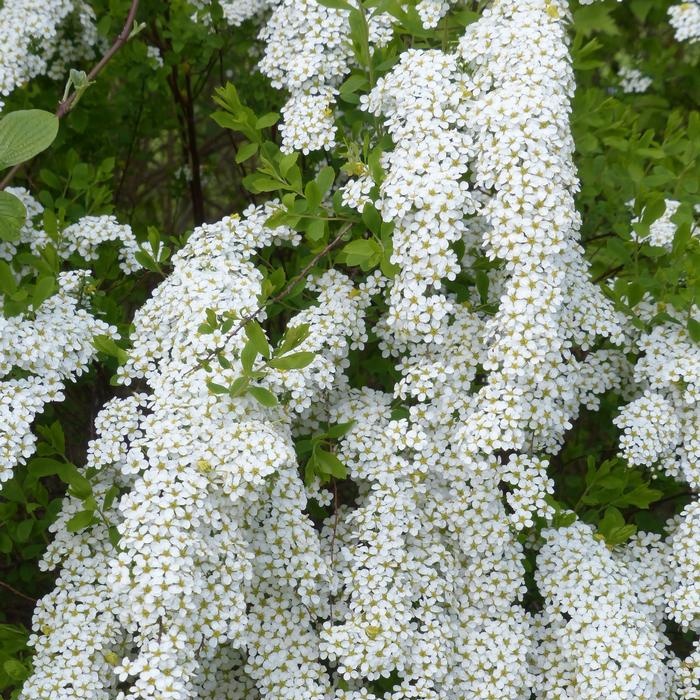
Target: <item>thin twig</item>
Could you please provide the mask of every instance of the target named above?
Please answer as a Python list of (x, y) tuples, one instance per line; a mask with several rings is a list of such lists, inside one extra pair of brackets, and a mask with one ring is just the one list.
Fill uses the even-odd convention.
[[(247, 323), (253, 320), (270, 305), (278, 302), (285, 298), (291, 291), (296, 284), (304, 278), (317, 262), (339, 243), (343, 236), (351, 229), (352, 221), (341, 228), (335, 238), (331, 241), (320, 251), (314, 256), (311, 260), (296, 276), (292, 278), (282, 291), (272, 298), (264, 302), (252, 312), (242, 318), (238, 325), (227, 334), (225, 343), (234, 337), (245, 327)], [(194, 367), (187, 372), (185, 376), (189, 374), (223, 350), (225, 346), (219, 346), (210, 352)]]
[(37, 600), (19, 591), (8, 584), (0, 580), (0, 585), (14, 594), (32, 603), (32, 604), (36, 604)]
[(599, 275), (592, 280), (592, 283), (596, 284), (616, 274), (625, 268), (623, 265), (619, 265), (604, 272)]
[[(107, 64), (129, 39), (134, 23), (140, 0), (132, 0), (128, 15), (122, 30), (114, 42), (94, 67), (90, 71), (87, 76), (87, 83), (92, 82)], [(74, 103), (78, 94), (77, 88), (64, 100), (59, 102), (55, 115), (59, 120), (65, 116), (70, 110)], [(0, 191), (5, 189), (23, 164), (23, 162), (14, 166), (7, 174), (0, 183)]]

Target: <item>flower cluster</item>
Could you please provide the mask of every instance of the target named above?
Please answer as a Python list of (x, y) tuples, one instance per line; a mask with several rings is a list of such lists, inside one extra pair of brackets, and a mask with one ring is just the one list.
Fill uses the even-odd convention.
[[(333, 269), (304, 281), (316, 300), (293, 317), (277, 342), (260, 301), (265, 278), (254, 262), (263, 247), (296, 245), (301, 237), (290, 228), (265, 226), (280, 204), (275, 201), (197, 228), (172, 260), (173, 270), (134, 317), (130, 352), (116, 377), (135, 392), (109, 401), (98, 415), (84, 473), (101, 508), (82, 531), (73, 526), (85, 504), (69, 493), (42, 566), (60, 569), (55, 589), (38, 604), (34, 621), (35, 670), (21, 692), (20, 700), (189, 700), (193, 699), (378, 700), (367, 686), (381, 679), (387, 700), (530, 700), (670, 700), (697, 699), (700, 651), (678, 660), (665, 637), (665, 619), (697, 632), (700, 624), (700, 591), (697, 500), (668, 525), (669, 538), (641, 532), (614, 549), (583, 520), (556, 528), (550, 462), (583, 406), (595, 411), (603, 393), (614, 387), (629, 401), (617, 417), (621, 452), (630, 464), (653, 467), (700, 487), (700, 352), (683, 325), (667, 322), (641, 333), (631, 327), (588, 275), (574, 199), (578, 188), (569, 115), (574, 82), (567, 42), (568, 4), (562, 0), (493, 0), (451, 49), (408, 48), (360, 101), (360, 108), (381, 120), (394, 145), (382, 155), (383, 180), (378, 187), (363, 164), (341, 194), (355, 208), (371, 202), (392, 230), (392, 276), (374, 272), (362, 281)], [(306, 0), (280, 0), (261, 35), (266, 44), (261, 70), (290, 94), (281, 128), (284, 150), (329, 148), (335, 140), (332, 99), (354, 59), (349, 40), (349, 12)], [(119, 239), (124, 246), (123, 270), (130, 271), (134, 244), (129, 230), (102, 216), (83, 220), (63, 233), (60, 251), (91, 259), (101, 241)], [(398, 378), (387, 390), (357, 385), (347, 375), (350, 354), (375, 336)], [(371, 44), (386, 42), (392, 27), (380, 13), (368, 19)], [(447, 10), (447, 3), (423, 0), (417, 12), (429, 27)], [(347, 487), (326, 489), (318, 465), (347, 471)], [(668, 218), (649, 233), (668, 246), (674, 202), (667, 202)], [(306, 484), (296, 455), (312, 444)], [(378, 296), (379, 321), (370, 328), (367, 313)], [(290, 337), (299, 363), (284, 364)], [(82, 367), (89, 354), (81, 344), (73, 364)], [(331, 444), (313, 442), (340, 424)], [(233, 24), (253, 6), (235, 4)], [(50, 355), (40, 361), (42, 382), (52, 366)], [(21, 242), (41, 237), (29, 222)], [(66, 278), (67, 289), (79, 288), (78, 274)], [(534, 560), (534, 584), (525, 577)]]
[[(213, 1), (216, 1), (221, 11), (226, 22), (235, 27), (239, 26), (244, 22), (260, 14), (272, 4), (269, 0), (191, 0), (191, 4), (195, 6), (198, 10), (208, 10)], [(203, 18), (205, 22), (209, 22), (209, 15), (204, 13)]]
[(621, 66), (617, 75), (621, 89), (626, 93), (643, 93), (647, 91), (652, 84), (653, 80), (638, 69), (626, 66)]
[[(648, 233), (642, 237), (634, 228), (632, 231), (632, 236), (633, 240), (641, 240), (650, 245), (664, 248), (669, 251), (672, 249), (674, 238), (678, 227), (673, 218), (680, 206), (680, 202), (676, 200), (666, 199), (664, 211), (662, 215), (650, 224)], [(696, 236), (700, 235), (700, 229), (694, 224), (691, 229), (691, 235)], [(633, 225), (639, 222), (644, 215), (644, 209), (639, 216), (632, 219)]]
[(690, 628), (695, 632), (700, 631), (700, 544), (697, 533), (700, 526), (700, 501), (694, 500), (680, 515), (672, 530), (670, 538), (669, 567), (672, 579), (671, 583), (672, 589), (667, 601), (669, 617), (686, 629)]
[[(304, 153), (333, 146), (335, 142), (334, 97), (343, 78), (349, 72), (354, 56), (349, 37), (348, 10), (327, 7), (314, 0), (283, 0), (276, 7), (259, 36), (265, 41), (265, 51), (259, 65), (261, 71), (269, 77), (273, 86), (289, 91), (290, 97), (282, 110), (284, 121), (281, 126), (283, 151), (299, 150)], [(383, 45), (391, 38), (392, 32), (390, 15), (377, 14), (367, 18), (370, 45)]]
[[(6, 0), (0, 8), (0, 95), (7, 96), (18, 86), (37, 75), (49, 73), (54, 77), (60, 77), (68, 66), (79, 58), (92, 56), (92, 48), (97, 42), (94, 13), (90, 6), (81, 0), (50, 0), (40, 3), (29, 0)], [(69, 40), (63, 36), (62, 26), (71, 15), (75, 15), (80, 29), (77, 39), (73, 37)], [(57, 61), (50, 68), (50, 63), (55, 57)], [(0, 96), (0, 109), (4, 103)]]
[(82, 292), (85, 274), (81, 272), (66, 272), (59, 275), (59, 292), (46, 300), (37, 308), (20, 315), (0, 319), (0, 343), (2, 347), (0, 366), (0, 482), (10, 479), (15, 464), (21, 463), (33, 453), (36, 440), (30, 428), (35, 417), (40, 414), (47, 403), (62, 400), (65, 383), (82, 374), (96, 353), (92, 340), (95, 335), (113, 334), (116, 330), (94, 317), (85, 307)]
[(634, 383), (642, 393), (623, 408), (614, 422), (621, 429), (620, 452), (632, 464), (654, 467), (686, 481), (694, 489), (700, 488), (700, 348), (690, 338), (687, 330), (679, 323), (668, 322), (655, 327), (649, 332), (642, 334), (635, 344), (640, 356), (634, 367), (633, 374)]
[[(10, 478), (15, 465), (23, 462), (33, 453), (36, 439), (31, 430), (31, 424), (49, 402), (62, 401), (65, 384), (84, 373), (97, 352), (92, 339), (98, 335), (114, 335), (116, 330), (94, 316), (89, 309), (90, 289), (90, 271), (83, 269), (59, 273), (57, 293), (24, 313), (0, 319), (0, 342), (3, 348), (0, 366), (0, 412), (3, 418), (0, 433), (0, 482)], [(63, 259), (76, 252), (88, 261), (96, 258), (95, 249), (104, 239), (121, 241), (122, 268), (126, 273), (140, 267), (134, 258), (136, 243), (129, 227), (118, 225), (114, 217), (86, 217), (79, 222), (66, 228), (59, 243), (57, 253)], [(21, 246), (26, 245), (35, 253), (53, 241), (37, 222), (44, 208), (23, 188), (7, 188), (21, 199), (27, 211), (27, 218), (20, 232), (19, 241), (0, 243), (0, 257), (10, 262)], [(33, 270), (21, 267), (16, 275), (18, 281)]]
[[(347, 352), (365, 341), (363, 313), (378, 285), (373, 282), (354, 287), (346, 277), (332, 271), (311, 283), (319, 296), (319, 305), (303, 311), (293, 322), (308, 325), (310, 332), (300, 351), (317, 353), (313, 366), (301, 371), (261, 366), (261, 387), (291, 396), (286, 406), (264, 407), (251, 395), (234, 396), (211, 392), (209, 385), (230, 385), (241, 371), (240, 359), (207, 370), (205, 359), (216, 350), (238, 359), (246, 342), (244, 333), (198, 333), (209, 315), (248, 317), (257, 307), (263, 277), (250, 260), (257, 249), (275, 242), (296, 242), (298, 235), (288, 229), (267, 229), (264, 223), (274, 209), (272, 204), (197, 229), (173, 260), (174, 270), (134, 318), (133, 348), (120, 374), (125, 384), (143, 377), (149, 391), (109, 402), (95, 421), (99, 436), (90, 444), (88, 466), (99, 471), (99, 483), (117, 483), (122, 493), (106, 517), (120, 535), (118, 546), (104, 549), (105, 528), (98, 522), (83, 533), (71, 533), (65, 524), (77, 507), (70, 496), (56, 526), (57, 538), (45, 561), (47, 566), (63, 565), (58, 588), (40, 604), (35, 621), (36, 671), (24, 689), (22, 698), (69, 697), (79, 687), (87, 698), (112, 698), (120, 682), (127, 689), (116, 696), (123, 700), (196, 698), (212, 683), (221, 664), (232, 663), (226, 645), (240, 651), (241, 680), (267, 695), (283, 698), (324, 698), (331, 682), (318, 657), (318, 636), (312, 621), (328, 614), (328, 565), (321, 557), (318, 535), (304, 512), (307, 496), (299, 474), (291, 436), (292, 420), (315, 399), (345, 383), (341, 377)], [(76, 589), (90, 604), (93, 636), (73, 633)], [(56, 666), (51, 660), (68, 653), (71, 661)]]
[(74, 252), (88, 262), (97, 259), (97, 251), (100, 244), (110, 241), (115, 241), (119, 242), (120, 267), (126, 275), (134, 272), (142, 267), (135, 257), (138, 247), (136, 240), (129, 226), (119, 224), (115, 216), (85, 216), (76, 223), (65, 228), (61, 233), (58, 245), (58, 254), (67, 259)]
[(668, 11), (671, 26), (675, 29), (675, 36), (678, 41), (682, 41), (697, 42), (700, 38), (700, 3), (696, 0), (690, 0), (686, 2), (671, 6)]
[(642, 698), (666, 700), (673, 676), (665, 661), (665, 639), (640, 604), (634, 584), (653, 593), (652, 586), (664, 582), (662, 578), (647, 575), (633, 584), (627, 567), (609, 551), (604, 542), (595, 538), (593, 528), (583, 523), (577, 523), (565, 529), (544, 531), (545, 542), (537, 556), (536, 581), (546, 603), (537, 621), (538, 645), (532, 658), (535, 668), (534, 694), (544, 700), (572, 696), (584, 700), (635, 700)]

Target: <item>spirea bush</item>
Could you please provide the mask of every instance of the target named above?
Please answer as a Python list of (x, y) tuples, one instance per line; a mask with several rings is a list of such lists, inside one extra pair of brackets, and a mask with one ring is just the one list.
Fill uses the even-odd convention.
[(0, 601), (0, 694), (15, 700), (694, 700), (700, 698), (700, 151), (700, 3), (668, 0), (162, 0), (0, 1)]

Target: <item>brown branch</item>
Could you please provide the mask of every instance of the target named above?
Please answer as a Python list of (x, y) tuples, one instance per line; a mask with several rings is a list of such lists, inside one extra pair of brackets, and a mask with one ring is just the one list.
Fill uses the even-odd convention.
[(0, 580), (0, 586), (1, 586), (8, 590), (15, 595), (24, 599), (32, 603), (32, 604), (36, 604), (37, 600), (29, 596), (28, 596), (14, 588), (8, 584)]
[(185, 86), (187, 99), (185, 117), (187, 129), (187, 143), (189, 150), (192, 174), (190, 185), (194, 220), (195, 225), (201, 225), (205, 219), (203, 190), (202, 189), (200, 166), (200, 158), (197, 143), (197, 137), (195, 125), (194, 104), (193, 98), (190, 71), (185, 71)]
[[(87, 80), (88, 84), (93, 81), (106, 65), (128, 40), (132, 30), (134, 23), (140, 0), (132, 0), (128, 14), (121, 32), (110, 47), (94, 67), (90, 71), (87, 75)], [(55, 115), (59, 120), (65, 116), (70, 110), (74, 104), (79, 90), (75, 90), (64, 100), (59, 102)], [(21, 163), (14, 166), (7, 174), (0, 183), (0, 191), (4, 190), (24, 163)]]
[(592, 281), (593, 284), (596, 284), (608, 278), (613, 276), (619, 272), (624, 269), (624, 265), (620, 265), (613, 268), (609, 269), (595, 277)]

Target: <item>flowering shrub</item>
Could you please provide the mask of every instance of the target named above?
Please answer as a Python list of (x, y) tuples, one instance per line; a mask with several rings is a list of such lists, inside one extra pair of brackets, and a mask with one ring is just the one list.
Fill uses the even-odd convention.
[[(319, 700), (561, 700), (689, 700), (700, 697), (700, 521), (695, 494), (700, 487), (700, 228), (700, 83), (691, 3), (540, 0), (492, 0), (473, 3), (321, 0), (90, 3), (53, 12), (49, 38), (66, 19), (66, 45), (31, 43), (48, 18), (22, 1), (6, 0), (0, 13), (28, 18), (0, 59), (6, 103), (0, 122), (0, 166), (8, 167), (0, 195), (0, 265), (2, 368), (0, 383), (0, 591), (0, 690), (18, 700), (187, 700), (197, 698)], [(27, 107), (57, 109), (58, 139), (45, 138), (20, 116)], [(88, 45), (104, 55), (92, 70)], [(65, 90), (52, 79), (71, 68)], [(91, 22), (69, 23), (75, 10)], [(59, 59), (47, 73), (49, 51)]]

